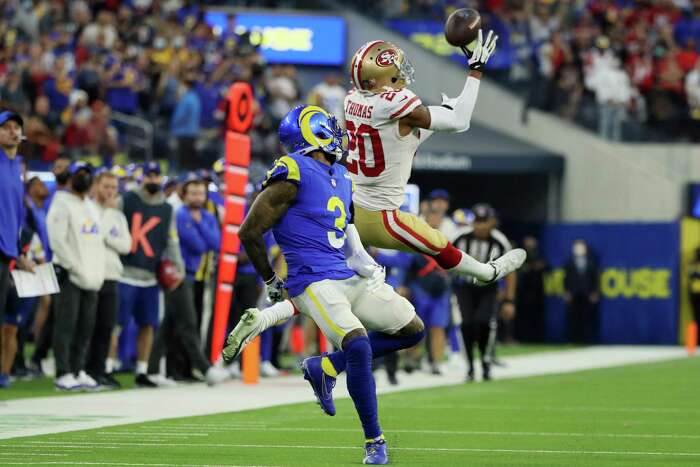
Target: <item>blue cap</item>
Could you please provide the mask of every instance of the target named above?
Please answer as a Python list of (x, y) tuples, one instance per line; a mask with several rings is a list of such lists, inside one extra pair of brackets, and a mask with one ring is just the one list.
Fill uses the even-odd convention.
[(142, 168), (143, 172), (143, 175), (146, 176), (152, 173), (159, 175), (161, 174), (161, 169), (160, 164), (156, 161), (151, 161), (144, 163)]
[(431, 191), (429, 195), (429, 200), (442, 199), (448, 201), (450, 200), (450, 196), (448, 192), (446, 190), (442, 189), (436, 189), (432, 191)]
[(181, 174), (178, 178), (178, 182), (183, 185), (193, 182), (200, 182), (204, 180), (196, 173), (197, 172), (192, 171)]
[(69, 171), (70, 175), (75, 175), (78, 171), (82, 170), (86, 170), (90, 173), (92, 174), (93, 170), (93, 166), (89, 163), (84, 161), (73, 161), (69, 167)]
[(0, 126), (4, 125), (7, 121), (12, 120), (16, 121), (22, 128), (23, 126), (23, 121), (22, 117), (18, 114), (14, 112), (10, 111), (4, 111), (0, 113)]

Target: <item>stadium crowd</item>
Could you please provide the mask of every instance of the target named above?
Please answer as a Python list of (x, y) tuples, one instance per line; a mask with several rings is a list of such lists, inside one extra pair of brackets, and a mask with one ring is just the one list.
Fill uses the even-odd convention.
[[(10, 186), (22, 229), (20, 257), (5, 240), (10, 224), (0, 230), (3, 282), (13, 257), (22, 270), (44, 262), (53, 262), (61, 289), (60, 294), (21, 300), (10, 286), (4, 311), (0, 352), (0, 387), (7, 387), (11, 378), (35, 377), (52, 372), (59, 390), (119, 387), (114, 372), (135, 370), (137, 385), (149, 387), (172, 385), (174, 380), (205, 380), (212, 385), (241, 374), (239, 362), (224, 369), (207, 361), (214, 296), (211, 285), (216, 273), (222, 203), (222, 124), (226, 115), (225, 87), (234, 80), (247, 81), (254, 87), (256, 115), (253, 127), (250, 200), (279, 147), (276, 131), (280, 119), (296, 104), (306, 99), (341, 115), (345, 89), (339, 76), (332, 73), (305, 94), (293, 65), (266, 65), (248, 35), (235, 33), (236, 18), (231, 14), (227, 29), (217, 32), (204, 23), (197, 7), (176, 2), (52, 2), (39, 0), (34, 2), (3, 1), (1, 5), (0, 110), (0, 131), (14, 131), (13, 121), (26, 138), (18, 145), (21, 158), (7, 159), (9, 165), (0, 167), (3, 177), (22, 176), (22, 186)], [(413, 371), (424, 359), (428, 370), (439, 375), (445, 358), (451, 365), (463, 365), (460, 341), (464, 341), (473, 379), (473, 347), (478, 345), (487, 378), (496, 328), (502, 341), (542, 342), (544, 335), (542, 276), (546, 268), (533, 237), (525, 242), (530, 259), (518, 278), (522, 286), (495, 288), (486, 298), (474, 296), (427, 258), (386, 251), (371, 252), (390, 269), (389, 282), (414, 303), (430, 331), (425, 350), (417, 349), (403, 356), (406, 370)], [(262, 334), (261, 375), (274, 376), (289, 363), (282, 354), (308, 355), (327, 345), (311, 321), (297, 318), (290, 323)], [(449, 213), (449, 193), (436, 189), (420, 207), (425, 220), (451, 237), (473, 222), (488, 239), (496, 225), (496, 213), (487, 205)], [(247, 307), (262, 306), (260, 277), (241, 252), (229, 330)], [(133, 120), (153, 124), (155, 141), (152, 152), (161, 162), (128, 163), (152, 155), (131, 144)], [(484, 303), (484, 313), (466, 316), (465, 296)], [(281, 277), (286, 268), (272, 237), (267, 243)], [(396, 356), (385, 359), (391, 381), (396, 382)], [(36, 175), (40, 170), (51, 170), (55, 182)], [(182, 280), (163, 280), (169, 267)], [(144, 234), (151, 229), (159, 241), (149, 241)], [(159, 367), (163, 356), (167, 362), (165, 373)], [(45, 365), (51, 353), (55, 365)], [(161, 219), (149, 224), (148, 216)], [(31, 353), (25, 343), (35, 343)]]
[(383, 2), (361, 2), (362, 10), (386, 19), (443, 20), (455, 9), (466, 7), (480, 10), (485, 28), (495, 30), (499, 36), (497, 54), (489, 65), (489, 77), (496, 79), (527, 99), (527, 107), (547, 110), (596, 130), (603, 137), (614, 140), (653, 141), (698, 141), (700, 132), (700, 2), (693, 0), (387, 0)]

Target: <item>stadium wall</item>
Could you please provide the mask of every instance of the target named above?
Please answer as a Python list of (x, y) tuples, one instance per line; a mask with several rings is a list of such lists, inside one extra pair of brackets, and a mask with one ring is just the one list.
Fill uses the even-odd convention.
[[(523, 102), (507, 91), (485, 80), (481, 85), (479, 99), (474, 118), (477, 122), (563, 156), (566, 162), (562, 186), (562, 220), (570, 222), (633, 221), (658, 222), (676, 220), (681, 216), (684, 206), (683, 185), (691, 180), (700, 178), (700, 147), (689, 145), (647, 145), (613, 144), (602, 140), (595, 135), (548, 114), (532, 110), (527, 125), (521, 122)], [(378, 37), (395, 42), (403, 47), (416, 67), (416, 81), (411, 88), (426, 101), (437, 104), (440, 100), (440, 91), (454, 97), (464, 85), (464, 68), (413, 43), (403, 36), (349, 10), (342, 10), (348, 22), (348, 61), (356, 49), (368, 41)]]

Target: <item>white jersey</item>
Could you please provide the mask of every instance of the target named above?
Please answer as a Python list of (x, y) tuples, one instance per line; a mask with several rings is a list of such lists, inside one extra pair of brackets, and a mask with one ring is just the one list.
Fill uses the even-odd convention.
[(349, 92), (344, 101), (346, 124), (350, 140), (349, 145), (348, 167), (355, 185), (353, 201), (357, 206), (371, 211), (396, 210), (403, 204), (405, 187), (410, 177), (413, 159), (418, 147), (425, 139), (419, 130), (402, 137), (399, 132), (399, 119), (408, 115), (421, 104), (421, 100), (410, 90), (405, 88), (399, 91), (389, 91), (378, 94), (354, 90)]

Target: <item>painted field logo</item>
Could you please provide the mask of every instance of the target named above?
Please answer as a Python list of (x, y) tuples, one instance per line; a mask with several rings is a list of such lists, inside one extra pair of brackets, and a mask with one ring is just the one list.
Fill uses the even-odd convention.
[(375, 60), (378, 66), (385, 67), (390, 66), (394, 64), (397, 57), (397, 52), (393, 49), (388, 49), (379, 54)]

